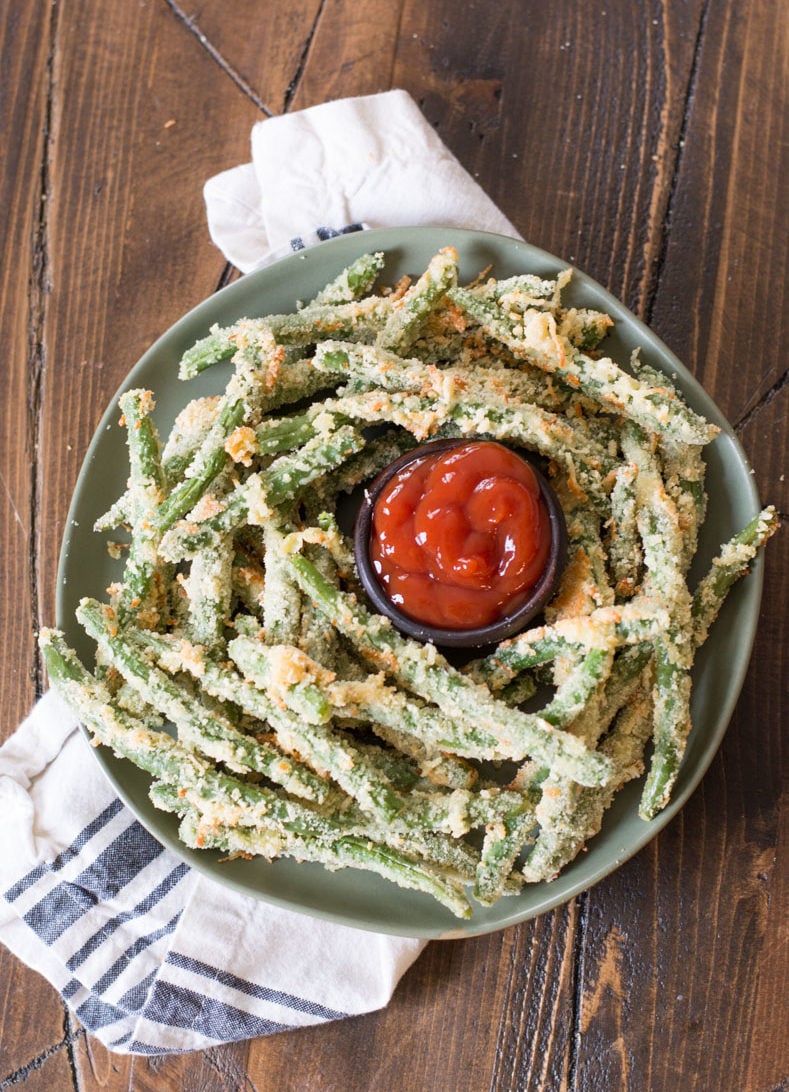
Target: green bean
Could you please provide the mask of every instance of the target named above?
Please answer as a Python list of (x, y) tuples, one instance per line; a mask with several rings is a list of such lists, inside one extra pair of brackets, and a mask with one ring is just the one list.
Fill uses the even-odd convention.
[(527, 360), (598, 401), (618, 414), (625, 412), (633, 420), (652, 431), (669, 435), (685, 442), (703, 444), (711, 442), (718, 430), (698, 415), (675, 393), (665, 388), (643, 384), (624, 371), (610, 358), (595, 359), (573, 347), (569, 341), (558, 334), (554, 320), (541, 310), (525, 313), (513, 323), (497, 304), (480, 300), (466, 289), (456, 288), (449, 292), (451, 300), (476, 319), (490, 335), (502, 341), (514, 354)]
[(593, 789), (547, 779), (543, 784), (543, 797), (536, 811), (541, 830), (522, 870), (528, 883), (552, 880), (569, 861), (573, 860), (584, 844), (600, 830), (604, 813), (610, 805), (617, 790), (625, 783), (643, 773), (643, 750), (652, 728), (651, 708), (648, 698), (643, 694), (640, 699), (632, 702), (621, 711), (611, 735), (603, 742), (601, 749), (612, 761), (616, 774), (608, 786)]
[(324, 692), (324, 688), (331, 675), (297, 648), (281, 645), (267, 646), (257, 639), (242, 635), (229, 642), (228, 649), (229, 655), (245, 676), (258, 688), (267, 691), (305, 719), (309, 723), (326, 723), (332, 716), (332, 707)]
[(261, 319), (242, 319), (233, 326), (225, 328), (216, 327), (184, 355), (179, 366), (179, 376), (183, 379), (192, 378), (207, 368), (224, 360), (237, 359), (239, 353), (259, 339), (262, 332), (269, 332), (282, 347), (305, 347), (326, 337), (349, 338), (372, 335), (382, 328), (392, 306), (387, 297), (372, 297), (344, 302), (313, 304), (293, 313), (268, 315)]
[[(235, 702), (249, 715), (271, 724), (283, 750), (296, 752), (320, 774), (331, 777), (366, 810), (386, 821), (391, 821), (403, 810), (404, 802), (385, 777), (360, 755), (342, 736), (323, 724), (311, 722), (279, 705), (269, 693), (257, 684), (260, 679), (260, 664), (258, 656), (248, 656), (250, 642), (249, 638), (239, 638), (232, 644), (245, 678), (200, 656), (185, 642), (170, 642), (165, 638), (142, 633), (139, 639), (163, 656), (162, 663), (193, 673), (206, 692), (222, 700)], [(301, 702), (295, 705), (302, 712)], [(312, 715), (315, 709), (307, 704)], [(278, 691), (284, 694), (287, 688)]]
[(317, 604), (341, 631), (353, 640), (365, 658), (390, 671), (399, 682), (437, 704), (448, 716), (457, 718), (461, 724), (473, 728), (481, 722), (496, 739), (501, 750), (516, 759), (529, 754), (547, 763), (556, 763), (582, 783), (600, 784), (607, 776), (608, 766), (598, 755), (583, 748), (574, 738), (554, 729), (539, 717), (528, 715), (497, 702), (486, 689), (451, 667), (432, 646), (424, 646), (400, 636), (382, 616), (370, 615), (358, 602), (328, 584), (306, 558), (296, 555), (290, 559), (302, 590), (313, 597)]
[(400, 730), (397, 726), (383, 724), (371, 715), (371, 728), (375, 735), (389, 744), (395, 752), (406, 755), (413, 760), (422, 776), (434, 785), (443, 787), (469, 789), (473, 787), (478, 777), (477, 771), (467, 761), (441, 751), (408, 732)]
[(636, 521), (636, 496), (635, 483), (638, 468), (632, 463), (624, 463), (615, 471), (615, 480), (611, 492), (611, 517), (608, 529), (606, 545), (613, 584), (618, 596), (628, 597), (634, 594), (638, 586), (643, 556)]
[(207, 437), (221, 408), (222, 396), (214, 395), (191, 400), (177, 416), (163, 449), (162, 458), (165, 477), (170, 489), (182, 481), (197, 452)]
[[(579, 403), (576, 397), (561, 392), (555, 384), (546, 384), (544, 374), (535, 369), (519, 368), (474, 368), (445, 366), (437, 367), (414, 357), (406, 358), (376, 345), (329, 340), (317, 345), (313, 361), (317, 369), (346, 380), (346, 391), (357, 393), (372, 389), (394, 392), (409, 392), (451, 401), (456, 397), (480, 399), (485, 401), (531, 403), (549, 411), (559, 412)], [(576, 428), (582, 423), (578, 418)]]
[(328, 695), (340, 716), (370, 720), (377, 727), (402, 732), (424, 745), (437, 751), (480, 760), (499, 759), (505, 757), (496, 736), (483, 727), (461, 724), (434, 705), (427, 705), (407, 696), (400, 690), (384, 683), (382, 676), (369, 676), (362, 680), (338, 681), (328, 687)]
[(446, 247), (433, 257), (421, 277), (400, 297), (394, 300), (384, 324), (377, 337), (377, 344), (386, 349), (403, 352), (416, 337), (422, 325), (437, 304), (457, 282), (458, 256), (454, 248)]
[[(257, 617), (261, 615), (263, 608), (263, 599), (265, 587), (265, 574), (257, 559), (251, 555), (240, 542), (235, 541), (235, 554), (231, 574), (231, 585), (233, 593), (243, 607), (249, 614)], [(237, 618), (233, 618), (234, 624), (237, 625)]]
[(302, 767), (287, 758), (280, 750), (238, 731), (229, 720), (216, 710), (206, 710), (181, 686), (152, 664), (142, 655), (130, 633), (113, 633), (114, 621), (97, 602), (83, 599), (78, 609), (78, 619), (131, 686), (151, 705), (159, 710), (177, 726), (180, 739), (188, 745), (192, 744), (204, 754), (237, 768), (249, 768), (261, 773), (298, 794), (320, 799), (326, 794), (323, 784)]
[[(153, 776), (183, 791), (192, 790), (206, 799), (216, 799), (233, 807), (244, 804), (274, 819), (285, 827), (318, 834), (332, 829), (332, 822), (289, 797), (221, 772), (208, 760), (174, 739), (165, 732), (147, 729), (116, 707), (107, 688), (84, 668), (58, 631), (42, 629), (39, 638), (50, 681), (63, 698), (78, 714), (95, 739)], [(282, 756), (283, 769), (292, 764)]]
[(157, 553), (158, 535), (155, 525), (155, 514), (164, 497), (164, 473), (162, 468), (159, 436), (149, 416), (155, 405), (150, 391), (135, 389), (124, 392), (119, 402), (127, 430), (130, 465), (129, 491), (132, 534), (118, 606), (119, 615), (124, 622), (137, 614), (147, 625), (157, 620), (163, 604), (165, 574)]
[(132, 501), (128, 491), (120, 496), (110, 507), (106, 512), (96, 519), (93, 526), (94, 532), (104, 532), (113, 530), (122, 525), (130, 525), (132, 520)]
[[(320, 612), (313, 607), (312, 603), (301, 596), (300, 589), (296, 586), (299, 601), (302, 607), (298, 637), (298, 645), (309, 657), (330, 670), (334, 668), (338, 652), (337, 632)], [(305, 546), (306, 553), (328, 581), (338, 580), (338, 570), (335, 560), (328, 551), (311, 546)], [(290, 576), (289, 567), (283, 565)]]
[(559, 305), (561, 288), (568, 283), (570, 271), (566, 270), (557, 278), (542, 278), (533, 274), (518, 274), (507, 278), (499, 279), (489, 278), (477, 285), (465, 290), (483, 300), (489, 300), (498, 302), (506, 300), (506, 304), (512, 304), (517, 301), (537, 302), (554, 311)]
[(338, 465), (363, 446), (363, 438), (350, 426), (344, 425), (333, 431), (320, 432), (293, 455), (281, 455), (264, 471), (252, 474), (232, 492), (226, 501), (217, 502), (220, 511), (197, 523), (186, 523), (172, 528), (162, 540), (161, 549), (164, 556), (174, 560), (192, 556), (200, 550), (213, 548), (221, 537), (247, 524), (264, 525), (277, 507), (294, 498), (312, 481)]
[(666, 632), (655, 639), (655, 683), (653, 699), (655, 711), (654, 752), (639, 812), (643, 818), (652, 818), (665, 805), (677, 775), (691, 727), (690, 704), (692, 649), (689, 638), (690, 620), (690, 596), (683, 577), (681, 537), (676, 509), (664, 488), (655, 456), (637, 425), (628, 422), (623, 435), (623, 453), (639, 467), (636, 482), (637, 522), (642, 540), (650, 590), (664, 598), (671, 615)]
[(338, 304), (359, 299), (372, 289), (376, 279), (384, 265), (384, 254), (379, 252), (362, 255), (356, 259), (336, 277), (326, 284), (322, 290), (310, 301), (309, 308), (328, 304)]
[(466, 671), (495, 691), (502, 688), (523, 671), (571, 653), (576, 649), (608, 649), (653, 639), (660, 634), (668, 623), (668, 613), (657, 598), (644, 596), (621, 606), (601, 607), (586, 616), (563, 618), (551, 625), (529, 630), (500, 644), (494, 652), (468, 666)]
[(275, 839), (273, 848), (267, 831), (258, 828), (226, 826), (212, 822), (203, 826), (188, 815), (182, 822), (180, 835), (186, 844), (198, 848), (211, 848), (233, 853), (294, 856), (299, 860), (319, 862), (332, 868), (353, 867), (374, 872), (401, 887), (429, 894), (459, 918), (470, 918), (471, 907), (458, 881), (391, 847), (354, 835), (344, 835), (331, 840), (303, 835)]
[(207, 335), (192, 346), (183, 354), (179, 363), (179, 376), (182, 380), (191, 379), (209, 367), (229, 359), (236, 353), (237, 346), (228, 333), (215, 324)]
[(710, 627), (717, 616), (728, 592), (735, 582), (748, 572), (751, 563), (760, 549), (777, 530), (780, 524), (775, 508), (770, 506), (765, 508), (723, 547), (705, 576), (699, 583), (694, 593), (691, 608), (693, 624), (693, 641), (697, 648), (706, 640)]
[(310, 513), (317, 515), (333, 507), (339, 494), (351, 492), (365, 482), (373, 479), (398, 457), (415, 446), (414, 438), (403, 429), (391, 429), (380, 435), (369, 438), (360, 452), (351, 457), (335, 470), (316, 480), (304, 494), (304, 499)]
[(302, 604), (301, 592), (288, 566), (284, 551), (285, 532), (275, 520), (271, 519), (263, 523), (262, 534), (265, 551), (265, 579), (262, 602), (262, 616), (265, 641), (271, 645), (296, 644), (300, 635)]
[(556, 314), (558, 334), (566, 339), (576, 348), (585, 353), (595, 350), (614, 324), (612, 319), (607, 314), (586, 308), (571, 308), (567, 310), (558, 310)]
[(490, 906), (504, 894), (507, 883), (518, 856), (523, 849), (535, 824), (534, 811), (534, 801), (529, 800), (527, 809), (522, 814), (506, 818), (488, 828), (483, 843), (481, 858), (475, 878), (474, 897), (483, 905)]
[(226, 538), (218, 542), (216, 549), (199, 554), (192, 561), (188, 577), (184, 579), (183, 584), (187, 591), (189, 606), (189, 632), (192, 640), (215, 653), (221, 651), (224, 641), (226, 620), (229, 616), (232, 593), (232, 578), (234, 547), (231, 538)]
[(586, 492), (591, 503), (604, 508), (607, 494), (604, 478), (613, 465), (605, 449), (590, 439), (565, 418), (534, 405), (510, 406), (493, 399), (463, 399), (447, 402), (437, 398), (398, 392), (382, 392), (377, 390), (327, 401), (327, 407), (353, 418), (370, 422), (388, 421), (406, 428), (419, 440), (427, 439), (443, 426), (449, 435), (485, 436), (516, 443), (557, 461), (577, 483), (579, 492)]
[[(433, 256), (422, 276), (371, 296), (384, 256), (366, 253), (295, 311), (215, 326), (180, 361), (183, 378), (223, 360), (231, 363), (224, 394), (192, 400), (178, 416), (161, 452), (148, 391), (130, 391), (123, 397), (131, 469), (128, 488), (96, 525), (131, 529), (124, 582), (108, 588), (109, 605), (82, 600), (77, 617), (97, 643), (95, 676), (85, 669), (57, 631), (43, 630), (40, 644), (52, 679), (96, 740), (151, 774), (153, 803), (180, 816), (183, 839), (193, 847), (365, 868), (435, 898), (461, 918), (471, 913), (466, 886), (482, 906), (556, 874), (597, 831), (619, 785), (643, 772), (647, 735), (655, 741), (639, 813), (648, 820), (669, 800), (690, 731), (691, 664), (729, 589), (778, 525), (774, 509), (766, 509), (723, 548), (691, 597), (686, 578), (705, 510), (703, 447), (718, 431), (690, 409), (668, 377), (632, 355), (629, 372), (593, 351), (613, 324), (607, 314), (563, 304), (569, 269), (550, 279), (529, 274), (457, 287), (458, 256), (450, 246)], [(351, 494), (419, 441), (443, 437), (495, 439), (543, 456), (566, 520), (569, 558), (542, 622), (458, 670), (433, 646), (409, 640), (366, 605), (344, 521)]]
[[(158, 531), (163, 534), (195, 507), (221, 472), (231, 464), (231, 458), (226, 449), (230, 437), (238, 427), (252, 427), (262, 414), (316, 393), (325, 382), (325, 378), (305, 362), (300, 362), (298, 366), (292, 365), (281, 374), (273, 375), (263, 367), (243, 367), (233, 376), (224, 395), (217, 417), (186, 473), (186, 477), (174, 488), (156, 513), (155, 524)], [(271, 356), (276, 358), (276, 348), (271, 348)]]

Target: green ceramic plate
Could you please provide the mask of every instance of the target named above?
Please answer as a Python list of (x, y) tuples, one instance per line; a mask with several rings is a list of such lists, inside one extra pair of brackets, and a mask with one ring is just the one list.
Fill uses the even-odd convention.
[[(491, 908), (477, 907), (471, 920), (461, 923), (428, 896), (404, 891), (375, 876), (350, 870), (332, 873), (318, 866), (287, 861), (220, 861), (218, 853), (190, 851), (178, 842), (174, 817), (154, 809), (147, 796), (148, 777), (129, 764), (117, 760), (104, 749), (93, 751), (122, 798), (156, 838), (211, 878), (248, 895), (312, 915), (371, 930), (427, 938), (448, 938), (491, 932), (541, 914), (590, 887), (642, 848), (680, 809), (699, 782), (721, 742), (741, 688), (750, 655), (761, 595), (762, 567), (757, 562), (750, 576), (733, 590), (694, 667), (693, 731), (671, 805), (649, 824), (636, 817), (641, 784), (631, 784), (619, 793), (600, 833), (581, 856), (552, 883), (529, 886), (518, 896), (504, 898)], [(187, 399), (223, 390), (229, 373), (227, 365), (211, 369), (186, 385), (176, 378), (180, 354), (215, 323), (229, 324), (241, 317), (288, 311), (317, 292), (338, 271), (363, 252), (382, 249), (387, 254), (386, 281), (393, 284), (402, 273), (419, 274), (439, 247), (453, 244), (460, 252), (462, 277), (470, 279), (490, 264), (498, 278), (526, 271), (551, 277), (568, 264), (525, 243), (499, 236), (444, 228), (380, 229), (339, 237), (242, 278), (196, 307), (164, 334), (131, 371), (123, 387), (150, 387), (157, 395), (156, 422), (165, 434)], [(692, 577), (704, 571), (719, 546), (759, 511), (750, 469), (731, 428), (709, 397), (665, 345), (602, 287), (578, 272), (566, 295), (572, 304), (603, 309), (616, 319), (615, 332), (606, 340), (607, 352), (626, 363), (632, 350), (640, 346), (645, 360), (673, 376), (692, 407), (720, 426), (721, 434), (707, 449), (710, 506)], [(74, 610), (82, 595), (104, 598), (104, 588), (119, 576), (118, 564), (106, 555), (105, 536), (92, 533), (93, 523), (124, 490), (128, 471), (123, 430), (117, 427), (117, 396), (101, 421), (85, 458), (70, 510), (60, 560), (57, 603), (58, 623), (79, 653), (91, 663), (93, 648), (74, 619)]]

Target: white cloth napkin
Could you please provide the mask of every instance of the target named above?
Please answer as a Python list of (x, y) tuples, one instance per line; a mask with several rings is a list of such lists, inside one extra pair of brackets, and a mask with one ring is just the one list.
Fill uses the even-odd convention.
[[(83, 1023), (110, 1049), (121, 1053), (155, 1054), (193, 1050), (372, 1011), (386, 1005), (400, 978), (425, 945), (419, 940), (376, 935), (295, 914), (235, 893), (194, 872), (151, 837), (117, 798), (67, 707), (50, 692), (0, 751), (0, 805), (5, 835), (0, 860), (0, 941), (52, 983)], [(440, 225), (483, 229), (514, 236), (518, 233), (448, 151), (405, 91), (393, 91), (376, 96), (338, 101), (259, 123), (252, 131), (252, 163), (225, 172), (205, 183), (205, 197), (211, 236), (230, 261), (246, 272), (287, 252), (362, 226)]]
[(211, 237), (228, 259), (245, 273), (270, 262), (287, 252), (361, 226), (376, 227), (438, 226), (479, 229), (519, 238), (516, 229), (452, 155), (406, 91), (394, 90), (377, 95), (339, 100), (260, 122), (252, 128), (252, 163), (219, 174), (206, 183), (204, 193)]

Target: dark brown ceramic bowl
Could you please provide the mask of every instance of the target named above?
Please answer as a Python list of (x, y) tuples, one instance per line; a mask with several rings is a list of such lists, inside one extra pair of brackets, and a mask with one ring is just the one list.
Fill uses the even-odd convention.
[(394, 461), (365, 488), (354, 526), (354, 550), (359, 576), (367, 594), (378, 611), (391, 619), (397, 629), (419, 640), (450, 648), (474, 648), (495, 644), (522, 631), (543, 608), (552, 595), (566, 562), (567, 538), (564, 514), (554, 492), (538, 468), (518, 449), (510, 449), (527, 463), (535, 474), (549, 517), (551, 540), (549, 555), (544, 571), (525, 602), (510, 614), (487, 626), (465, 629), (432, 627), (409, 616), (393, 604), (377, 577), (369, 554), (374, 505), (383, 488), (396, 473), (416, 459), (475, 442), (476, 436), (432, 441), (411, 450)]

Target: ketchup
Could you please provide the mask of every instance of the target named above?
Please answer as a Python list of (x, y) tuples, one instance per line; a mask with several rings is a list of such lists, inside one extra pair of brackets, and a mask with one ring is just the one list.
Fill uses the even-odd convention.
[(498, 621), (523, 605), (547, 564), (551, 542), (549, 517), (535, 473), (525, 461), (498, 443), (480, 441), (418, 457), (406, 465), (385, 484), (373, 508), (370, 555), (378, 580), (392, 603), (404, 613), (422, 624), (448, 629), (475, 629)]

